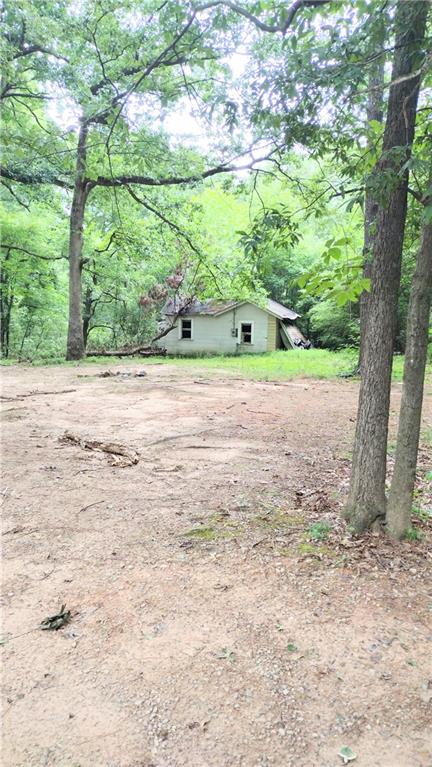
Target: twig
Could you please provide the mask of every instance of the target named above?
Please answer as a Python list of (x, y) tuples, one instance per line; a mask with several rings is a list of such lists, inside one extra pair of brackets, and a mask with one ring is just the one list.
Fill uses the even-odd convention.
[(97, 504), (103, 503), (107, 501), (107, 499), (101, 499), (101, 500), (94, 502), (83, 507), (76, 512), (76, 518), (82, 512), (83, 512), (94, 506), (99, 505)]

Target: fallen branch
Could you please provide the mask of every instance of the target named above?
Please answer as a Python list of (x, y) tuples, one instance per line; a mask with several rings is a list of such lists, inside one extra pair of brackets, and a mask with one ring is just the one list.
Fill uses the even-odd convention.
[(63, 444), (76, 445), (88, 450), (104, 452), (109, 455), (109, 464), (118, 467), (125, 467), (137, 464), (139, 459), (139, 454), (133, 449), (117, 443), (104, 442), (96, 440), (89, 440), (83, 439), (69, 432), (65, 432), (63, 436), (58, 439)]
[(155, 356), (166, 356), (167, 351), (165, 348), (161, 348), (144, 346), (138, 346), (138, 347), (119, 349), (121, 350), (87, 350), (87, 357), (117, 357), (140, 356), (146, 357)]
[(63, 389), (65, 390), (49, 391), (40, 391), (36, 390), (28, 393), (21, 394), (15, 397), (3, 396), (1, 394), (0, 399), (7, 401), (21, 401), (23, 398), (36, 396), (39, 395), (54, 395), (66, 393), (71, 393), (76, 392), (76, 389)]

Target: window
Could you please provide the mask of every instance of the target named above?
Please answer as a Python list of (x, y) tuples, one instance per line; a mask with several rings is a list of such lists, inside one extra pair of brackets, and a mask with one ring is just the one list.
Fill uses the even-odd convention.
[(181, 319), (180, 326), (180, 339), (188, 340), (192, 340), (192, 319)]
[(253, 344), (253, 322), (242, 322), (241, 325), (240, 336), (241, 340), (241, 344)]

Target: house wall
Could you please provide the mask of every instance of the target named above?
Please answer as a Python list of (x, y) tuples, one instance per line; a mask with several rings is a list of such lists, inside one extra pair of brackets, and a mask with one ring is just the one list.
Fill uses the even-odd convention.
[[(260, 353), (268, 351), (268, 313), (253, 304), (244, 304), (219, 316), (196, 315), (191, 317), (193, 321), (193, 339), (179, 339), (179, 320), (171, 332), (158, 341), (158, 346), (167, 348), (168, 354), (189, 355), (206, 353), (213, 354)], [(240, 344), (240, 328), (241, 322), (253, 322), (253, 344)], [(232, 328), (237, 328), (238, 333), (237, 337), (232, 335)]]
[(276, 341), (277, 337), (277, 319), (273, 315), (267, 314), (267, 351), (272, 351), (276, 350), (277, 345)]

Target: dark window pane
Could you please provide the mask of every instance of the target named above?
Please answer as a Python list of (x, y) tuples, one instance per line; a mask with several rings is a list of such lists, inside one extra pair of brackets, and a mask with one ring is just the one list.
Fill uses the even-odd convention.
[(241, 342), (245, 344), (251, 344), (252, 342), (252, 324), (250, 323), (241, 323)]
[(190, 320), (182, 320), (181, 333), (182, 340), (183, 339), (191, 339), (192, 337), (192, 321)]

